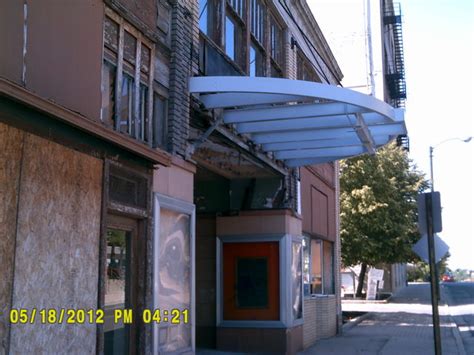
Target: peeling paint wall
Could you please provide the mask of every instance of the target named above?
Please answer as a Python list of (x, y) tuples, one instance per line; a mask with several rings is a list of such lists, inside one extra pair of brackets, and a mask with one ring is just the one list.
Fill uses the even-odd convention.
[(25, 133), (19, 130), (0, 123), (0, 232), (0, 354), (5, 354), (8, 337), (8, 331), (9, 325), (7, 316), (11, 305), (12, 279), (16, 226), (18, 188), (20, 173), (21, 156), (23, 140)]
[[(98, 293), (98, 270), (102, 183), (102, 161), (41, 138), (4, 125), (0, 124), (0, 174), (1, 198), (8, 198), (0, 207), (0, 219), (8, 223), (0, 223), (0, 237), (1, 268), (0, 289), (1, 304), (7, 307), (12, 297), (12, 308), (96, 309)], [(96, 344), (96, 325), (53, 325), (41, 324), (37, 318), (35, 324), (21, 325), (11, 325), (10, 353), (94, 353)], [(5, 345), (8, 335), (7, 327), (0, 323), (0, 336)], [(12, 263), (14, 262), (14, 279), (11, 287)], [(18, 193), (18, 208), (13, 208)], [(21, 135), (25, 135), (22, 152)]]

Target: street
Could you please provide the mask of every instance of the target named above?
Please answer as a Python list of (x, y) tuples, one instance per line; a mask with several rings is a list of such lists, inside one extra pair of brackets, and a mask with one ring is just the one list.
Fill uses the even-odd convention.
[(457, 325), (467, 354), (474, 354), (474, 283), (458, 283), (443, 283), (442, 286), (446, 293), (450, 314)]
[[(414, 283), (403, 289), (393, 296), (388, 303), (357, 301), (344, 301), (343, 306), (343, 311), (368, 312), (360, 322), (344, 325), (343, 335), (320, 341), (316, 345), (305, 350), (302, 354), (414, 354), (434, 354), (430, 293), (430, 285), (426, 283)], [(442, 283), (441, 288), (442, 297), (439, 309), (440, 314), (442, 354), (474, 354), (473, 330), (474, 320), (474, 283)]]

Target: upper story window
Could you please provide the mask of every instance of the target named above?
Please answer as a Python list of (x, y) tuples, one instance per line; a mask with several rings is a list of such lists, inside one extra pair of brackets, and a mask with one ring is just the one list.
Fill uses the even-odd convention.
[(245, 10), (245, 0), (230, 0), (229, 2), (234, 11), (238, 14), (239, 17), (243, 19), (244, 18)]
[(245, 64), (245, 56), (244, 33), (245, 25), (243, 17), (244, 15), (244, 0), (232, 0), (230, 1), (226, 1), (226, 14), (224, 28), (224, 46), (225, 52), (239, 67), (243, 68)]
[(250, 0), (251, 22), (251, 32), (255, 39), (263, 46), (264, 42), (264, 38), (265, 16), (265, 8), (261, 0)]
[(209, 9), (209, 5), (207, 0), (200, 0), (199, 3), (199, 27), (202, 32), (207, 35), (208, 35), (208, 27)]
[(251, 22), (250, 31), (251, 29), (250, 48), (249, 73), (250, 76), (266, 76), (266, 62), (267, 54), (265, 48), (265, 14), (266, 16), (265, 8), (261, 0), (250, 0), (250, 16)]
[(297, 56), (297, 79), (300, 80), (310, 81), (317, 82), (321, 82), (321, 80), (317, 74), (311, 63), (301, 51), (299, 49)]
[(145, 143), (154, 147), (164, 145), (164, 137), (166, 110), (161, 103), (166, 100), (154, 91), (153, 70), (154, 45), (149, 41), (137, 30), (108, 8), (104, 20), (104, 48), (102, 76), (102, 103), (101, 118), (106, 125)]
[[(208, 67), (217, 60), (214, 53), (219, 47), (226, 56), (228, 65), (241, 74), (245, 72), (251, 76), (270, 76), (283, 77), (284, 57), (284, 45), (283, 26), (277, 22), (270, 8), (266, 6), (264, 0), (199, 0), (199, 26), (201, 31), (205, 36), (201, 37), (201, 67), (204, 74), (210, 73), (216, 74), (217, 67), (227, 67), (223, 65)], [(207, 57), (207, 50), (210, 46), (213, 52)], [(233, 70), (223, 70), (230, 76)]]
[(271, 69), (271, 77), (282, 77), (283, 75), (284, 52), (283, 47), (283, 32), (282, 28), (276, 20), (273, 15), (270, 15), (270, 47)]

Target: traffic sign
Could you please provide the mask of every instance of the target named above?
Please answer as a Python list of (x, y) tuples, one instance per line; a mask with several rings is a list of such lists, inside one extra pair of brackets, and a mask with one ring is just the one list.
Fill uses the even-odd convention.
[[(429, 263), (428, 238), (427, 234), (423, 234), (422, 238), (412, 247), (412, 251), (416, 253), (421, 259), (427, 263)], [(434, 236), (435, 262), (437, 263), (444, 257), (449, 250), (449, 246), (436, 234)]]
[(440, 197), (440, 192), (431, 192), (429, 193), (425, 193), (419, 194), (417, 199), (418, 209), (418, 228), (421, 234), (428, 234), (427, 219), (427, 213), (426, 200), (428, 195), (431, 195), (432, 217), (432, 221), (433, 233), (441, 232), (442, 230), (441, 208)]

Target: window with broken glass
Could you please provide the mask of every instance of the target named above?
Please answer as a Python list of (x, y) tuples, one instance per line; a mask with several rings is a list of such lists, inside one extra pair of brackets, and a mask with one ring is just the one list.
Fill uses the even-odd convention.
[(166, 118), (166, 105), (160, 103), (167, 101), (154, 90), (153, 69), (154, 46), (136, 29), (107, 7), (104, 21), (104, 51), (102, 73), (102, 102), (101, 119), (105, 125), (145, 143), (152, 147), (164, 146), (164, 134)]

